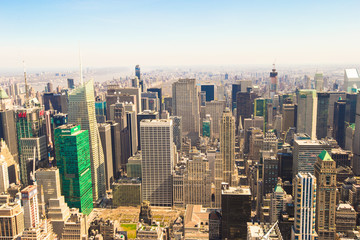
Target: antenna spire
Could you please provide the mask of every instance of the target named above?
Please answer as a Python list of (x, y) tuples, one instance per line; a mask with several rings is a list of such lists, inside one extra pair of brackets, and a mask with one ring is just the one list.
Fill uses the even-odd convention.
[(25, 82), (25, 95), (26, 93), (25, 102), (25, 106), (28, 107), (29, 107), (29, 91), (28, 87), (26, 73), (25, 62), (23, 59), (24, 78)]
[(79, 45), (79, 56), (80, 70), (80, 84), (83, 85), (83, 78), (82, 65), (81, 52), (80, 47), (80, 43)]

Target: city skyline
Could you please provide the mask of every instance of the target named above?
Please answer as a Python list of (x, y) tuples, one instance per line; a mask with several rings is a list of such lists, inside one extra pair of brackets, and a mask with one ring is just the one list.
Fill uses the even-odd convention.
[(170, 1), (153, 0), (155, 1), (109, 1), (105, 4), (96, 1), (32, 2), (2, 3), (0, 22), (4, 37), (0, 41), (0, 50), (2, 54), (0, 61), (3, 69), (21, 67), (23, 59), (29, 68), (73, 68), (79, 65), (78, 60), (79, 44), (81, 49), (83, 65), (91, 67), (130, 66), (137, 64), (144, 66), (209, 65), (265, 64), (275, 62), (281, 64), (354, 64), (360, 60), (356, 39), (360, 38), (360, 33), (354, 30), (360, 19), (356, 13), (359, 3), (355, 1), (339, 2), (335, 1), (301, 2), (302, 3), (279, 1), (274, 2), (260, 1), (253, 2), (231, 1), (222, 2), (212, 1)]

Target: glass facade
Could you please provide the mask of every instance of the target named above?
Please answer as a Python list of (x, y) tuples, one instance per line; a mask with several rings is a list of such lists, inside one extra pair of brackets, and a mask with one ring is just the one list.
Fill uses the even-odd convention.
[(93, 202), (90, 158), (89, 137), (88, 130), (81, 130), (79, 124), (78, 126), (72, 125), (63, 125), (55, 129), (55, 151), (58, 165), (61, 177), (61, 189), (67, 203), (71, 208), (79, 208), (80, 211), (85, 214), (90, 214), (93, 208)]

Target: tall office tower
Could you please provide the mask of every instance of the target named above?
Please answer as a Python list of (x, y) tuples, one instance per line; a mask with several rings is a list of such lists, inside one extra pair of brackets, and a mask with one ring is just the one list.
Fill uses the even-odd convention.
[(111, 139), (112, 147), (113, 167), (113, 173), (114, 179), (117, 179), (119, 177), (122, 170), (121, 169), (121, 133), (120, 124), (115, 122), (116, 121), (108, 121), (105, 123), (109, 123), (111, 126)]
[(222, 156), (223, 166), (223, 181), (229, 183), (227, 184), (232, 184), (232, 176), (234, 172), (235, 164), (235, 120), (230, 109), (226, 108), (222, 115), (220, 127), (220, 152)]
[(47, 92), (50, 93), (54, 91), (53, 84), (54, 83), (48, 82), (47, 85)]
[[(44, 110), (39, 107), (35, 106), (30, 106), (30, 104), (27, 100), (26, 106), (23, 108), (18, 108), (16, 111), (16, 123), (18, 142), (19, 151), (20, 159), (20, 167), (21, 181), (24, 186), (28, 186), (30, 177), (28, 174), (32, 171), (27, 167), (34, 165), (30, 162), (29, 158), (33, 159), (33, 148), (36, 147), (37, 155), (38, 159), (41, 159), (44, 155), (44, 151), (39, 152), (40, 146), (44, 145), (39, 143), (43, 143), (45, 139), (45, 148), (46, 150), (46, 137), (44, 136), (46, 133), (44, 120), (45, 120), (44, 114)], [(26, 146), (23, 146), (22, 143), (26, 143)], [(45, 156), (47, 159), (47, 155), (45, 151)], [(44, 149), (42, 146), (40, 149)]]
[(9, 181), (8, 166), (4, 156), (0, 155), (0, 193), (6, 193), (8, 188), (9, 188)]
[(333, 132), (333, 136), (336, 141), (341, 148), (345, 148), (345, 131), (346, 125), (345, 121), (346, 109), (346, 100), (343, 100), (339, 99), (339, 101), (335, 102), (334, 109), (334, 117)]
[(305, 87), (303, 88), (308, 89), (312, 89), (311, 82), (311, 80), (309, 76), (308, 75), (304, 75), (303, 82), (304, 80), (304, 85)]
[(65, 93), (59, 93), (61, 94), (50, 92), (52, 93), (44, 93), (43, 97), (43, 101), (45, 109), (46, 110), (55, 110), (60, 113), (67, 113), (68, 111), (68, 106), (67, 95), (66, 97)]
[(100, 137), (103, 148), (105, 159), (105, 164), (106, 186), (107, 190), (111, 190), (111, 185), (114, 180), (113, 171), (113, 163), (112, 148), (112, 144), (111, 139), (112, 141), (111, 130), (111, 125), (108, 123), (101, 123), (103, 124), (98, 124), (99, 132)]
[(170, 115), (173, 115), (173, 108), (172, 101), (172, 97), (164, 97), (164, 109), (169, 112)]
[(205, 108), (205, 115), (209, 114), (212, 119), (213, 129), (213, 135), (215, 138), (219, 138), (220, 134), (220, 124), (221, 116), (226, 107), (226, 102), (224, 101), (210, 101), (212, 102), (207, 102)]
[(269, 193), (272, 193), (277, 183), (277, 179), (279, 170), (278, 165), (279, 165), (279, 161), (273, 153), (268, 151), (265, 151), (261, 153), (260, 165), (261, 163), (262, 165), (262, 174), (261, 174), (263, 181), (262, 196), (264, 196)]
[(295, 139), (294, 141), (293, 160), (293, 177), (294, 175), (295, 177), (298, 172), (306, 172), (313, 173), (314, 171), (314, 165), (316, 161), (318, 155), (324, 150), (331, 151), (332, 146), (327, 142), (322, 140), (315, 140), (305, 139), (303, 140), (299, 139)]
[(20, 173), (19, 169), (19, 165), (11, 153), (4, 140), (2, 139), (0, 139), (0, 158), (5, 160), (7, 165), (8, 171), (8, 179), (9, 183), (12, 183), (19, 184), (19, 173)]
[(0, 206), (0, 238), (3, 239), (19, 239), (24, 229), (24, 213), (20, 203), (5, 203), (7, 204), (2, 204), (2, 206)]
[(222, 181), (223, 176), (223, 172), (222, 159), (221, 153), (217, 151), (218, 152), (215, 152), (214, 171), (214, 177), (215, 191), (214, 195), (212, 192), (212, 207), (215, 208), (221, 208), (221, 201), (222, 185), (223, 179)]
[(5, 110), (7, 109), (1, 110), (0, 108), (0, 139), (3, 139), (8, 147), (10, 151), (17, 163), (18, 163), (19, 159), (18, 150), (18, 140), (16, 134), (14, 134), (16, 131), (15, 114), (13, 110)]
[[(87, 215), (90, 214), (93, 208), (93, 188), (91, 184), (92, 177), (90, 152), (89, 143), (89, 137), (88, 130), (81, 130), (80, 125), (66, 124), (68, 125), (63, 125), (55, 129), (55, 151), (57, 159), (57, 164), (60, 170), (62, 193), (65, 197), (67, 204), (72, 208), (79, 208), (81, 212)], [(104, 177), (101, 181), (105, 181)]]
[[(118, 85), (107, 85), (107, 92), (106, 99), (107, 109), (110, 109), (110, 105), (114, 104), (118, 102), (130, 102), (135, 104), (136, 108), (136, 113), (140, 113), (142, 111), (141, 106), (141, 89), (139, 88), (125, 87), (127, 88), (121, 87)], [(109, 119), (109, 115), (110, 113), (108, 110), (107, 115), (107, 119)]]
[(140, 66), (138, 65), (136, 65), (135, 68), (135, 76), (138, 78), (140, 87), (142, 92), (143, 92), (144, 88), (144, 83), (142, 79), (141, 78)]
[(314, 240), (318, 238), (317, 234), (315, 230), (316, 208), (316, 201), (317, 197), (316, 186), (316, 178), (310, 173), (298, 173), (295, 177), (293, 182), (294, 186), (294, 195), (295, 199), (294, 203), (295, 211), (294, 209), (295, 216), (294, 225), (292, 229), (292, 240)]
[(141, 95), (142, 111), (147, 110), (160, 111), (160, 100), (157, 92), (142, 92)]
[(311, 138), (312, 139), (316, 139), (316, 129), (317, 111), (318, 103), (317, 105), (317, 100), (316, 91), (314, 90), (300, 90), (298, 99), (297, 118), (297, 132), (300, 133), (304, 133), (308, 134)]
[(270, 72), (270, 89), (269, 94), (270, 92), (270, 98), (273, 99), (274, 95), (277, 94), (278, 88), (278, 72), (276, 72), (275, 65), (274, 63), (273, 66), (272, 72)]
[(135, 109), (135, 105), (130, 103), (125, 103), (126, 116), (127, 122), (127, 127), (129, 135), (130, 145), (130, 155), (133, 156), (136, 154), (138, 147), (138, 137), (137, 130), (138, 132), (137, 125), (137, 117)]
[(191, 139), (192, 145), (196, 143), (200, 136), (200, 115), (198, 93), (195, 79), (180, 79), (172, 84), (172, 94), (173, 102), (172, 100), (173, 111), (173, 115), (180, 116), (182, 117), (182, 127), (183, 135), (188, 137)]
[(240, 92), (241, 92), (241, 83), (238, 81), (237, 81), (233, 84), (232, 85), (232, 94), (231, 98), (232, 102), (231, 107), (232, 105), (232, 110), (233, 112), (236, 107), (237, 109), (237, 93)]
[(67, 83), (68, 89), (74, 89), (75, 87), (74, 83), (74, 79), (67, 79)]
[(284, 182), (287, 181), (292, 182), (293, 178), (292, 170), (293, 166), (293, 159), (292, 148), (287, 143), (286, 145), (284, 144), (281, 150), (278, 151), (277, 157), (279, 160), (279, 176)]
[(37, 190), (37, 186), (33, 185), (29, 185), (21, 191), (22, 200), (22, 204), (24, 209), (24, 224), (25, 228), (31, 228), (31, 227), (35, 228), (39, 226), (39, 215), (38, 198), (37, 194), (38, 194)]
[(317, 139), (321, 139), (326, 137), (328, 133), (329, 110), (329, 106), (330, 94), (326, 92), (319, 92), (317, 93), (318, 101), (317, 116), (316, 133)]
[(323, 91), (324, 87), (324, 78), (322, 73), (316, 73), (314, 77), (315, 83), (315, 87), (316, 91)]
[(237, 130), (240, 126), (240, 122), (242, 127), (243, 126), (245, 117), (246, 118), (251, 118), (254, 112), (254, 101), (257, 97), (257, 94), (253, 92), (238, 92), (236, 97), (237, 101), (237, 106), (241, 106), (241, 108), (239, 107), (236, 112), (236, 124)]
[(272, 116), (269, 116), (268, 109), (268, 105), (273, 102), (272, 101), (271, 99), (260, 98), (256, 98), (254, 102), (254, 116), (261, 117), (265, 118), (264, 119), (264, 125), (263, 129), (267, 130), (267, 124), (269, 123), (269, 119), (267, 118), (272, 118)]
[(146, 110), (142, 112), (137, 114), (137, 120), (138, 138), (138, 148), (140, 151), (141, 147), (141, 140), (140, 127), (141, 121), (147, 119), (159, 119), (159, 113), (154, 111)]
[(154, 120), (145, 119), (140, 124), (141, 141), (142, 151), (141, 150), (142, 158), (142, 187), (141, 192), (142, 196), (142, 200), (150, 201), (151, 205), (160, 206), (172, 206), (172, 177), (174, 161), (173, 134), (173, 127), (172, 120), (168, 119)]
[(151, 92), (159, 94), (158, 95), (159, 103), (160, 105), (159, 104), (160, 109), (159, 112), (162, 112), (163, 110), (163, 105), (162, 92), (162, 88), (149, 88), (148, 87), (147, 92)]
[(204, 156), (198, 155), (200, 156), (194, 156), (192, 160), (187, 160), (184, 181), (184, 192), (185, 200), (184, 198), (185, 205), (189, 204), (202, 205), (205, 207), (211, 207), (211, 178), (208, 160)]
[[(273, 223), (274, 223), (279, 220), (281, 213), (281, 212), (285, 210), (286, 200), (287, 195), (282, 186), (282, 184), (281, 179), (278, 179), (278, 181), (271, 195), (270, 204), (270, 222)], [(290, 204), (291, 202), (291, 196), (290, 198)]]
[(136, 76), (135, 78), (131, 79), (131, 87), (138, 88), (140, 87), (139, 80)]
[(173, 140), (175, 145), (177, 149), (177, 151), (181, 151), (182, 139), (182, 117), (176, 116), (171, 116), (170, 118), (173, 122)]
[(357, 97), (356, 113), (355, 122), (355, 129), (354, 133), (352, 149), (353, 151), (353, 171), (356, 176), (360, 175), (360, 131), (360, 96), (358, 92)]
[(95, 201), (101, 198), (105, 195), (106, 188), (105, 173), (105, 167), (103, 151), (100, 139), (96, 120), (95, 111), (95, 105), (94, 90), (93, 81), (91, 80), (72, 91), (69, 95), (69, 123), (74, 124), (80, 125), (83, 130), (88, 130), (89, 138), (91, 162), (92, 191), (94, 201)]
[(329, 99), (328, 116), (328, 132), (327, 136), (329, 137), (333, 136), (334, 114), (334, 108), (335, 102), (337, 102), (340, 98), (342, 99), (346, 99), (346, 93), (344, 92), (329, 92), (330, 96)]
[[(60, 178), (59, 169), (55, 167), (51, 167), (53, 168), (42, 168), (38, 169), (35, 173), (36, 182), (38, 187), (38, 191), (43, 197), (39, 198), (39, 204), (49, 204), (49, 199), (56, 199), (60, 197), (61, 195), (61, 183)], [(41, 201), (43, 200), (44, 202)]]
[(283, 124), (282, 122), (284, 132), (288, 131), (288, 129), (292, 127), (296, 127), (296, 122), (297, 118), (296, 113), (297, 112), (296, 107), (294, 104), (284, 104), (283, 107), (283, 113), (282, 111), (283, 119)]
[(335, 239), (335, 235), (336, 227), (335, 223), (336, 209), (336, 193), (337, 189), (336, 170), (336, 164), (326, 150), (323, 150), (318, 156), (317, 162), (314, 167), (315, 171), (315, 176), (317, 180), (317, 187), (316, 210), (316, 230), (319, 236), (319, 240), (326, 239)]
[(202, 84), (201, 87), (201, 91), (206, 93), (206, 102), (209, 102), (215, 100), (215, 85), (213, 84)]
[(344, 72), (344, 84), (343, 89), (348, 93), (354, 92), (353, 91), (354, 88), (356, 93), (356, 89), (360, 88), (360, 76), (357, 69), (345, 69)]
[(246, 239), (247, 235), (247, 222), (251, 222), (251, 193), (249, 188), (245, 187), (234, 187), (224, 186), (221, 196), (222, 222), (221, 230), (222, 234), (222, 239), (231, 239), (235, 240)]
[(60, 239), (65, 240), (67, 240), (82, 239), (84, 235), (88, 235), (88, 229), (86, 226), (86, 217), (76, 209), (72, 209), (70, 213), (70, 216), (65, 223), (63, 230), (62, 238)]
[(354, 123), (355, 123), (356, 110), (357, 98), (357, 94), (353, 94), (347, 93), (346, 96), (346, 108), (345, 121), (351, 124)]
[(95, 110), (96, 118), (98, 123), (102, 123), (106, 122), (107, 118), (106, 117), (106, 101), (99, 100), (101, 101), (96, 100), (95, 105)]

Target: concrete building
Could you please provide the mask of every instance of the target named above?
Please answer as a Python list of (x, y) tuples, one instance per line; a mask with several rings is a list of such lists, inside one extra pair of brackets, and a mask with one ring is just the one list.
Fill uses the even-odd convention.
[(314, 165), (317, 159), (317, 156), (324, 150), (331, 151), (332, 147), (329, 143), (323, 140), (296, 139), (294, 140), (293, 159), (293, 177), (294, 175), (295, 177), (298, 172), (307, 172), (314, 173)]
[(324, 87), (324, 78), (323, 73), (316, 73), (314, 77), (315, 85), (316, 92), (317, 91), (323, 91)]
[(173, 123), (173, 137), (174, 143), (177, 149), (177, 151), (181, 151), (182, 139), (183, 138), (182, 131), (182, 117), (178, 116), (171, 116), (170, 119), (172, 119)]
[(141, 203), (141, 180), (139, 179), (131, 179), (125, 178), (127, 179), (120, 179), (112, 184), (113, 205), (114, 207), (125, 206), (139, 206)]
[(356, 88), (354, 89), (360, 88), (360, 77), (357, 69), (345, 69), (344, 72), (344, 83), (343, 90), (349, 93), (352, 92), (352, 88)]
[(80, 125), (83, 130), (88, 130), (90, 147), (91, 167), (92, 186), (93, 190), (92, 192), (94, 201), (101, 198), (105, 195), (106, 190), (105, 171), (105, 161), (101, 142), (95, 114), (95, 106), (94, 89), (94, 85), (92, 79), (86, 83), (75, 89), (69, 94), (69, 112), (68, 116), (69, 123)]
[(267, 239), (276, 240), (280, 240), (284, 239), (279, 228), (278, 223), (271, 224), (267, 223), (253, 223), (249, 222), (248, 224), (247, 222), (247, 240), (258, 240)]
[(316, 178), (310, 173), (298, 173), (295, 177), (293, 182), (294, 186), (294, 195), (295, 199), (294, 203), (295, 211), (294, 209), (295, 216), (294, 225), (292, 229), (291, 239), (294, 240), (306, 240), (304, 239), (316, 240), (318, 236), (315, 230), (316, 208), (316, 199), (317, 195), (316, 188)]
[(185, 205), (189, 204), (202, 205), (205, 207), (211, 207), (211, 175), (209, 167), (209, 162), (205, 157), (200, 155), (201, 156), (194, 156), (192, 160), (187, 161), (184, 179), (184, 197)]
[(316, 131), (317, 109), (318, 106), (317, 103), (317, 98), (316, 91), (314, 90), (300, 90), (298, 98), (297, 117), (297, 132), (300, 133), (304, 133), (308, 134), (311, 138), (311, 139), (315, 139), (316, 137)]
[(21, 193), (22, 199), (22, 203), (24, 210), (24, 224), (25, 228), (30, 228), (32, 227), (37, 228), (39, 225), (40, 220), (39, 219), (39, 209), (37, 191), (37, 187), (33, 185), (29, 185), (29, 186), (22, 190)]
[(108, 191), (111, 187), (111, 185), (114, 180), (113, 172), (113, 165), (112, 146), (111, 125), (108, 123), (100, 123), (102, 124), (98, 124), (99, 133), (102, 146), (103, 146), (103, 151), (105, 159), (104, 160), (105, 166), (105, 170), (106, 188)]
[(173, 202), (174, 206), (183, 207), (184, 207), (185, 202), (184, 191), (184, 180), (185, 176), (183, 171), (175, 171), (175, 172), (173, 175)]
[(141, 158), (141, 154), (137, 153), (139, 154), (137, 154), (133, 156), (128, 159), (128, 162), (126, 166), (127, 173), (127, 177), (134, 178), (142, 178), (141, 171), (141, 163), (142, 159)]
[(0, 206), (0, 238), (3, 239), (17, 239), (22, 233), (24, 229), (24, 213), (22, 208), (20, 204), (18, 203), (8, 203)]
[(283, 108), (282, 117), (283, 115), (282, 121), (283, 119), (282, 126), (284, 132), (285, 132), (291, 127), (295, 127), (296, 119), (296, 108), (294, 104), (285, 104), (284, 103)]
[(215, 210), (214, 210), (210, 212), (209, 217), (209, 240), (221, 240), (221, 214), (219, 211)]
[(151, 205), (162, 206), (172, 206), (172, 175), (174, 167), (173, 129), (172, 119), (162, 119), (160, 120), (144, 120), (140, 123), (140, 127), (142, 151), (141, 150), (142, 158), (142, 200), (150, 201)]
[(87, 234), (86, 220), (83, 214), (78, 212), (76, 209), (72, 209), (69, 219), (66, 221), (63, 232), (62, 237), (63, 240), (67, 240), (84, 239), (83, 237), (86, 236), (85, 240), (87, 237), (88, 232)]
[(347, 203), (341, 203), (337, 206), (336, 211), (336, 232), (344, 232), (344, 233), (353, 231), (356, 227), (356, 224), (357, 214), (353, 207), (349, 204)]
[(206, 102), (205, 110), (205, 114), (209, 114), (212, 119), (213, 131), (213, 135), (215, 138), (219, 138), (220, 134), (220, 126), (221, 118), (222, 114), (225, 109), (226, 105), (226, 102), (224, 101), (209, 101), (211, 102)]
[(53, 230), (53, 231), (57, 236), (57, 237), (61, 239), (64, 230), (65, 224), (65, 223), (70, 216), (70, 210), (68, 206), (65, 202), (65, 200), (64, 196), (60, 196), (57, 198), (50, 198), (48, 202), (49, 202), (48, 213), (48, 217), (51, 222)]
[(337, 189), (336, 180), (336, 164), (326, 150), (323, 150), (318, 156), (317, 162), (314, 167), (315, 171), (315, 176), (317, 180), (317, 187), (316, 210), (316, 230), (319, 236), (319, 240), (326, 239), (326, 240), (335, 239), (336, 227), (335, 221), (336, 215), (336, 193)]
[(190, 204), (186, 206), (186, 210), (184, 216), (184, 239), (197, 239), (202, 240), (209, 239), (209, 213), (206, 208), (203, 208), (202, 205), (196, 205)]
[(220, 152), (222, 156), (223, 166), (223, 181), (232, 184), (232, 174), (234, 173), (235, 163), (235, 120), (231, 113), (230, 109), (227, 108), (222, 115), (220, 126)]
[(0, 155), (0, 193), (6, 193), (8, 188), (9, 188), (9, 181), (8, 166), (4, 156)]
[[(43, 194), (43, 198), (39, 196), (38, 197), (39, 204), (44, 204), (48, 205), (49, 203), (49, 199), (58, 199), (61, 195), (61, 184), (59, 172), (59, 169), (55, 167), (51, 167), (53, 168), (44, 168), (38, 169), (35, 173), (36, 180), (39, 193)], [(42, 202), (42, 198), (44, 201), (45, 202)]]
[(329, 109), (330, 93), (328, 92), (318, 92), (317, 95), (318, 101), (317, 116), (316, 133), (317, 139), (321, 139), (326, 137), (328, 134), (329, 129), (328, 128), (333, 126), (329, 126)]
[(178, 116), (182, 116), (182, 129), (183, 135), (189, 137), (191, 140), (192, 144), (195, 144), (200, 136), (200, 114), (199, 105), (198, 92), (195, 79), (180, 79), (172, 84), (172, 103), (173, 111), (172, 115)]

